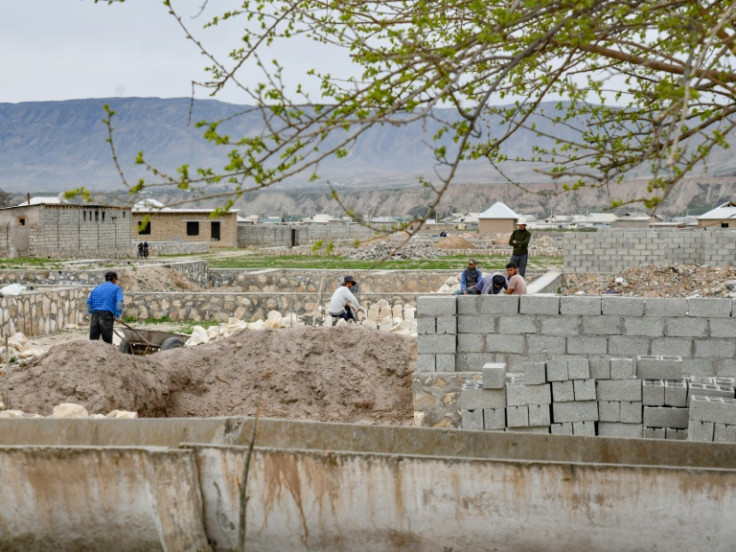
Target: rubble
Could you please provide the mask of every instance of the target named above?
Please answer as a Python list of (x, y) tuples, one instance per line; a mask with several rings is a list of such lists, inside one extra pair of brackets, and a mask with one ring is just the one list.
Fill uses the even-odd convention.
[(401, 241), (386, 241), (377, 243), (373, 243), (357, 250), (348, 255), (350, 259), (361, 260), (415, 259), (429, 259), (438, 258), (441, 254), (432, 243), (424, 243), (413, 240), (397, 249), (401, 245)]
[(568, 274), (564, 275), (563, 295), (601, 295), (605, 294), (647, 298), (710, 297), (736, 298), (736, 269), (728, 266), (720, 267), (709, 267), (697, 265), (651, 265), (629, 268), (614, 275), (608, 274)]

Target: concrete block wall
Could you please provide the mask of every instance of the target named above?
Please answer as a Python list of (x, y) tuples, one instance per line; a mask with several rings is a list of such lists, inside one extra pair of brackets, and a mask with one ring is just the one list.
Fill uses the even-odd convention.
[(567, 233), (563, 242), (564, 271), (569, 273), (604, 272), (616, 272), (634, 266), (642, 266), (650, 264), (676, 264), (717, 266), (732, 265), (736, 262), (736, 235), (733, 230), (721, 229), (713, 230), (653, 229), (600, 229), (595, 232), (581, 232)]
[[(656, 355), (675, 355), (687, 361), (688, 375), (736, 377), (736, 312), (733, 300), (709, 298), (648, 299), (613, 296), (527, 296), (498, 296), (422, 297), (418, 299), (417, 319), (423, 326), (419, 332), (417, 346), (419, 355), (454, 354), (456, 371), (479, 371), (486, 362), (504, 362), (511, 372), (519, 372), (521, 364), (528, 361), (545, 361), (556, 357), (589, 359), (591, 372), (598, 376), (597, 369), (610, 370), (610, 358)], [(443, 334), (438, 334), (436, 323), (420, 322), (423, 318), (440, 318), (455, 316), (456, 322), (454, 337), (451, 332), (452, 322), (443, 322)], [(652, 375), (645, 379), (670, 379)]]
[(375, 232), (358, 224), (301, 224), (297, 225), (283, 224), (239, 224), (238, 229), (237, 241), (239, 247), (257, 246), (262, 247), (289, 247), (293, 245), (313, 244), (321, 240), (326, 244), (330, 242), (337, 243), (354, 243), (356, 239), (362, 241), (375, 236)]

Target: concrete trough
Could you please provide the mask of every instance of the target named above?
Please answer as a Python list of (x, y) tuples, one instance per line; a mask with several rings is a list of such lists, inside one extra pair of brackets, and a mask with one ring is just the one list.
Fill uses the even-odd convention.
[[(709, 551), (732, 550), (736, 537), (736, 444), (602, 438), (367, 426), (260, 419), (249, 471), (246, 540), (248, 551), (320, 550), (325, 551), (390, 550), (434, 551), (527, 550), (566, 551), (585, 550), (612, 551), (701, 549), (706, 535)], [(244, 469), (253, 420), (246, 418), (207, 419), (77, 420), (20, 419), (0, 421), (0, 539), (8, 550), (236, 550), (240, 499), (238, 485)]]

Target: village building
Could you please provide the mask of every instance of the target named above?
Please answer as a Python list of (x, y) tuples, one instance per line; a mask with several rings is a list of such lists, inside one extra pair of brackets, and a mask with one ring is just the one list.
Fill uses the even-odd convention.
[(726, 202), (696, 218), (699, 226), (704, 228), (715, 229), (736, 228), (736, 202)]
[(151, 244), (158, 242), (192, 242), (203, 243), (213, 248), (237, 248), (237, 209), (215, 215), (215, 209), (180, 209), (168, 208), (158, 202), (152, 203), (153, 199), (138, 203), (133, 207), (132, 214), (133, 223), (131, 230), (132, 240), (137, 243), (144, 242)]
[(478, 216), (478, 225), (480, 236), (487, 236), (502, 233), (509, 233), (514, 231), (516, 227), (516, 222), (523, 217), (501, 202), (497, 202)]
[(75, 204), (64, 202), (56, 198), (32, 198), (18, 206), (0, 209), (0, 255), (10, 257), (82, 258), (103, 256), (114, 258), (124, 257), (130, 252), (132, 220), (130, 207), (121, 207), (105, 205)]

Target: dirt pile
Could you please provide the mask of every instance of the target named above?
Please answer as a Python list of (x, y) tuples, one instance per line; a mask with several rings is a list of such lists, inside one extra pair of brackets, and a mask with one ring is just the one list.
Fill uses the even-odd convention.
[(615, 275), (605, 274), (566, 274), (565, 278), (564, 295), (587, 294), (593, 295), (610, 294), (650, 298), (685, 297), (736, 297), (736, 269), (729, 267), (714, 267), (674, 265), (651, 265), (629, 268)]
[(310, 419), (314, 420), (409, 425), (413, 419), (411, 375), (416, 363), (416, 341), (408, 337), (348, 326), (329, 328), (308, 327), (277, 330), (245, 331), (226, 339), (196, 347), (176, 349), (147, 356), (124, 355), (102, 342), (76, 341), (54, 346), (47, 354), (12, 370), (10, 378), (9, 408), (50, 416), (53, 405), (68, 402), (84, 405), (92, 415), (117, 409), (137, 411), (141, 417), (205, 417), (255, 414), (260, 403), (260, 416)]
[(468, 240), (460, 236), (448, 236), (438, 241), (435, 245), (436, 248), (441, 249), (475, 249), (475, 245)]
[(157, 265), (141, 265), (131, 268), (127, 268), (119, 271), (119, 282), (124, 291), (134, 292), (143, 291), (200, 291), (200, 286), (190, 280), (180, 272), (168, 267)]

